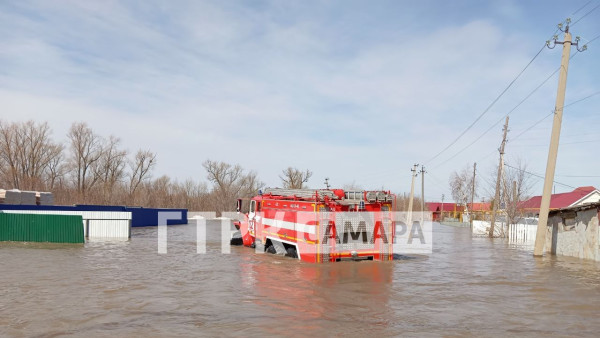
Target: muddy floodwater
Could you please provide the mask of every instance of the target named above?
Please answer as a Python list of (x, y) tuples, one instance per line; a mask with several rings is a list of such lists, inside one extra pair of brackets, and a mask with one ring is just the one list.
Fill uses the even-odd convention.
[(0, 243), (0, 337), (45, 337), (66, 336), (89, 337), (242, 336), (333, 336), (380, 337), (385, 336), (536, 336), (543, 335), (596, 336), (600, 330), (600, 263), (561, 257), (532, 258), (531, 248), (485, 238), (471, 238), (469, 228), (455, 228), (434, 224), (433, 254), (426, 256), (407, 256), (392, 262), (346, 262), (316, 265), (303, 263), (289, 258), (255, 254), (250, 248), (233, 247), (229, 255), (221, 254), (219, 226), (209, 224), (207, 254), (196, 254), (196, 228), (192, 225), (170, 226), (168, 230), (168, 254), (157, 254), (157, 228), (134, 228), (129, 242), (94, 242), (78, 245)]

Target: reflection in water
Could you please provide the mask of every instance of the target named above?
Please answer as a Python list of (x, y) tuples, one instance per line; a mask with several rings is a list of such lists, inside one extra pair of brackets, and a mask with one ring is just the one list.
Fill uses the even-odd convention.
[(254, 336), (277, 335), (314, 335), (386, 336), (435, 334), (440, 335), (532, 335), (547, 334), (593, 336), (600, 328), (600, 321), (597, 316), (600, 297), (600, 263), (561, 257), (534, 258), (527, 247), (516, 246), (499, 239), (471, 238), (469, 229), (434, 225), (434, 253), (428, 256), (403, 256), (392, 262), (347, 262), (314, 265), (283, 257), (254, 253), (252, 249), (233, 247), (230, 255), (220, 255), (220, 225), (209, 225), (207, 255), (196, 255), (195, 226), (174, 226), (169, 228), (168, 254), (157, 255), (156, 228), (136, 228), (130, 242), (96, 242), (79, 245), (0, 243), (0, 336), (70, 335), (81, 336), (194, 336), (237, 335)]

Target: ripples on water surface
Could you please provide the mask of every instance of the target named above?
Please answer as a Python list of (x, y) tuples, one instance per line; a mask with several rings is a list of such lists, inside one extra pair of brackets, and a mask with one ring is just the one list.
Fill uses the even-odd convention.
[(102, 336), (268, 336), (276, 335), (313, 336), (421, 336), (425, 335), (521, 336), (554, 335), (595, 336), (600, 329), (600, 263), (562, 257), (533, 258), (529, 248), (510, 245), (503, 241), (470, 237), (469, 229), (434, 225), (434, 253), (429, 256), (408, 256), (392, 262), (347, 262), (317, 265), (302, 263), (289, 258), (255, 254), (250, 248), (232, 247), (230, 255), (220, 255), (219, 229), (217, 225), (209, 229), (207, 255), (196, 254), (195, 225), (169, 226), (168, 254), (157, 254), (157, 228), (134, 228), (131, 242), (94, 242), (78, 245), (0, 243), (0, 336), (26, 337), (31, 336), (51, 337), (67, 335), (91, 337)]

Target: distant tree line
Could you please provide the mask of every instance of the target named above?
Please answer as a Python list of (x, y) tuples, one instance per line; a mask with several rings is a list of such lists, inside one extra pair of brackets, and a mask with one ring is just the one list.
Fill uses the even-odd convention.
[[(252, 197), (265, 185), (255, 172), (246, 170), (239, 165), (210, 160), (203, 161), (207, 181), (197, 178), (179, 181), (166, 175), (154, 177), (154, 170), (157, 163), (157, 154), (148, 149), (139, 149), (133, 153), (124, 148), (119, 138), (113, 135), (105, 137), (96, 133), (84, 122), (75, 122), (71, 126), (63, 143), (52, 138), (52, 131), (47, 122), (9, 122), (0, 120), (0, 188), (52, 192), (58, 205), (87, 204), (177, 208), (200, 211), (231, 211), (235, 209), (236, 199)], [(309, 169), (303, 170), (288, 166), (279, 176), (282, 188), (295, 189), (309, 188), (306, 184), (313, 174)], [(405, 210), (409, 199), (404, 195), (398, 195), (397, 210)], [(364, 190), (353, 183), (343, 186), (347, 190)], [(414, 210), (419, 210), (422, 200), (415, 196)]]
[[(157, 161), (157, 154), (142, 148), (132, 154), (123, 147), (119, 138), (113, 135), (106, 138), (96, 133), (84, 122), (74, 122), (66, 136), (66, 142), (57, 142), (52, 137), (52, 132), (47, 122), (37, 123), (33, 121), (21, 122), (9, 122), (0, 120), (0, 188), (34, 191), (48, 191), (54, 193), (56, 204), (63, 205), (79, 204), (122, 205), (151, 207), (182, 208), (198, 210), (230, 211), (235, 209), (235, 199), (254, 196), (265, 184), (259, 180), (257, 172), (244, 170), (240, 165), (208, 160), (203, 163), (208, 184), (198, 179), (188, 179), (182, 182), (168, 176), (152, 177)], [(282, 171), (281, 180), (284, 188), (303, 188), (313, 173), (290, 167)]]
[(150, 150), (140, 149), (132, 153), (122, 147), (120, 139), (113, 135), (105, 138), (93, 131), (86, 123), (78, 122), (72, 124), (65, 143), (55, 141), (48, 123), (0, 121), (0, 188), (36, 191), (49, 191), (54, 193), (56, 204), (80, 204), (123, 205), (154, 207), (181, 207), (193, 210), (214, 210), (230, 202), (231, 206), (221, 210), (231, 210), (236, 203), (230, 199), (236, 194), (249, 195), (262, 184), (253, 172), (247, 173), (240, 167), (220, 162), (206, 161), (203, 166), (207, 170), (209, 182), (215, 183), (211, 189), (203, 182), (190, 179), (180, 182), (164, 175), (156, 178), (152, 176), (157, 160), (157, 155)]

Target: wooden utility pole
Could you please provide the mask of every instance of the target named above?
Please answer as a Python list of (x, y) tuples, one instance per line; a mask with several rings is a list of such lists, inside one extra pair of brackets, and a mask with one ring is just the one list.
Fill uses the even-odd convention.
[(425, 181), (424, 176), (426, 172), (424, 167), (422, 164), (421, 168), (421, 172), (420, 170), (422, 180), (421, 189), (422, 196), (421, 211), (421, 220), (423, 221), (424, 214), (425, 208), (425, 200), (424, 187)]
[(407, 221), (410, 224), (412, 224), (412, 212), (413, 206), (414, 190), (414, 186), (415, 180), (417, 173), (416, 169), (417, 171), (418, 164), (414, 164), (413, 168), (411, 170), (412, 181), (411, 182), (411, 190), (409, 198), (408, 214)]
[(495, 197), (491, 216), (491, 220), (489, 236), (490, 238), (494, 236), (495, 220), (496, 216), (496, 212), (498, 208), (500, 201), (500, 181), (502, 177), (503, 171), (504, 162), (503, 161), (505, 145), (507, 140), (506, 139), (508, 129), (509, 115), (506, 118), (505, 124), (503, 128), (503, 139), (500, 148), (499, 147), (500, 156), (496, 186), (495, 191)]
[[(555, 109), (546, 170), (543, 191), (540, 208), (539, 218), (534, 249), (534, 256), (542, 256), (544, 252), (544, 248), (546, 240), (547, 223), (553, 183), (554, 179), (557, 155), (559, 143), (564, 103), (571, 46), (576, 46), (579, 51), (583, 51), (587, 48), (585, 44), (581, 50), (578, 47), (579, 38), (576, 38), (576, 42), (572, 42), (572, 38), (569, 29), (570, 19), (567, 19), (567, 25), (564, 31), (564, 42), (559, 42), (554, 39), (554, 45), (550, 47), (550, 41), (546, 42), (548, 47), (553, 49), (556, 44), (562, 44), (563, 48)], [(562, 25), (559, 25), (559, 29), (562, 29)]]
[(442, 204), (441, 208), (440, 223), (443, 221), (444, 211), (444, 200), (445, 196), (446, 195), (442, 194)]
[(475, 188), (476, 168), (476, 161), (474, 164), (473, 174), (472, 187), (471, 203), (471, 207), (470, 226), (471, 230), (473, 227), (474, 207), (473, 208), (474, 202)]

